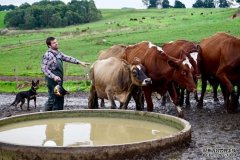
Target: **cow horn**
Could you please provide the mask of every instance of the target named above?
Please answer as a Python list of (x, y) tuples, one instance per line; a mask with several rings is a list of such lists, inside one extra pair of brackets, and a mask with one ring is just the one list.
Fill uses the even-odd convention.
[(137, 57), (134, 57), (134, 59), (132, 63), (132, 65), (137, 65), (141, 64), (141, 60)]

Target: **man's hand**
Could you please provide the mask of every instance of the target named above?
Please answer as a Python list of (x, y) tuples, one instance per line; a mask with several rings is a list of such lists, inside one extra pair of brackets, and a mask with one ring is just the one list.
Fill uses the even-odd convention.
[(54, 81), (59, 82), (57, 81), (61, 81), (61, 78), (59, 76), (55, 76), (54, 79)]
[(78, 64), (80, 64), (85, 67), (88, 67), (86, 66), (91, 64), (90, 63), (84, 62), (79, 61)]

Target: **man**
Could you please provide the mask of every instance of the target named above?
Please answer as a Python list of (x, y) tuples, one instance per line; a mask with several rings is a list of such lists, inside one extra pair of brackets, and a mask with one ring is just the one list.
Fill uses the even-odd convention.
[(63, 86), (63, 61), (69, 62), (75, 64), (80, 64), (85, 67), (90, 63), (83, 62), (71, 57), (64, 54), (58, 49), (58, 43), (56, 38), (52, 37), (48, 37), (46, 40), (46, 45), (47, 43), (48, 48), (47, 52), (43, 56), (41, 68), (42, 72), (46, 75), (46, 79), (48, 90), (48, 99), (46, 103), (45, 104), (45, 111), (58, 110), (63, 110), (64, 102), (64, 98), (62, 95), (62, 97), (54, 95), (54, 87), (57, 85)]

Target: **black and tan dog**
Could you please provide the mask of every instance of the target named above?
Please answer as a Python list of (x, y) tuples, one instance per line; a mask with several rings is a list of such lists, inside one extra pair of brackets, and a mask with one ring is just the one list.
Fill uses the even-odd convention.
[(36, 109), (36, 98), (37, 92), (36, 92), (39, 87), (39, 80), (35, 81), (37, 82), (32, 81), (32, 84), (31, 89), (27, 90), (29, 91), (24, 91), (17, 93), (16, 97), (14, 101), (10, 106), (14, 105), (16, 107), (18, 104), (19, 103), (21, 102), (20, 107), (23, 111), (23, 108), (22, 107), (25, 102), (25, 99), (27, 99), (27, 110), (31, 110), (29, 108), (29, 104), (30, 100), (32, 100), (33, 98), (35, 107)]

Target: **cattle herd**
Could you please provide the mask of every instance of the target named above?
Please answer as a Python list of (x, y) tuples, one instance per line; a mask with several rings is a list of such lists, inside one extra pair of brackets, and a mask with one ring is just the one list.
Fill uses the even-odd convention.
[[(185, 103), (190, 107), (189, 92), (195, 92), (195, 98), (198, 102), (198, 107), (202, 107), (204, 95), (206, 90), (207, 82), (213, 86), (214, 93), (214, 100), (217, 100), (217, 88), (220, 86), (224, 99), (224, 107), (228, 113), (232, 113), (237, 112), (239, 92), (240, 72), (240, 38), (221, 32), (201, 40), (199, 44), (185, 40), (178, 40), (166, 43), (161, 47), (146, 41), (141, 42), (134, 45), (115, 45), (108, 49), (103, 51), (99, 55), (98, 60), (91, 65), (90, 74), (91, 85), (88, 108), (98, 108), (98, 99), (102, 99), (101, 106), (104, 105), (104, 99), (110, 100), (111, 104), (111, 108), (116, 108), (115, 100), (120, 101), (120, 108), (126, 109), (129, 101), (133, 97), (136, 103), (136, 110), (142, 110), (146, 99), (147, 111), (153, 111), (152, 93), (157, 93), (164, 97), (167, 92), (176, 108), (176, 111), (179, 117), (183, 117), (183, 113), (180, 106), (183, 106), (185, 90), (187, 91)], [(197, 83), (200, 78), (202, 85), (200, 98), (198, 100), (197, 91)]]

